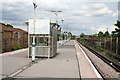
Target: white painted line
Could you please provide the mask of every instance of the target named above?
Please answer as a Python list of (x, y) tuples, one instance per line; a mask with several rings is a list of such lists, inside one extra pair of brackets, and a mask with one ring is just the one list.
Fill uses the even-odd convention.
[(78, 51), (77, 53), (78, 57), (80, 54)]
[(86, 54), (78, 44), (77, 45), (79, 48), (83, 53), (86, 58), (93, 69), (96, 74), (99, 79), (100, 77), (100, 80), (104, 80), (96, 69), (95, 67), (87, 56)]
[(76, 43), (75, 46), (76, 47), (77, 47)]
[(14, 52), (10, 53), (13, 54), (14, 54)]

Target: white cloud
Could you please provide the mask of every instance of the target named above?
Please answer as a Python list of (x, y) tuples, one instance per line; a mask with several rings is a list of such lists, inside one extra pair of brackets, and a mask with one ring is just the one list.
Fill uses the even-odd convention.
[(105, 4), (101, 3), (100, 3), (93, 4), (94, 7), (98, 9), (106, 7), (105, 6)]
[(101, 25), (100, 27), (96, 28), (96, 31), (99, 32), (99, 31), (106, 32), (108, 28), (109, 33), (110, 32), (111, 32), (115, 30), (116, 26), (113, 25), (115, 24), (111, 25)]
[(85, 28), (87, 27), (84, 25), (80, 27)]
[(85, 5), (81, 5), (81, 9), (76, 9), (73, 11), (72, 12), (73, 14), (77, 14), (82, 15), (89, 17), (99, 17), (110, 14), (111, 16), (112, 14), (110, 13), (114, 12), (108, 8), (104, 3), (93, 3), (91, 4)]
[(118, 15), (118, 11), (114, 12), (113, 12), (112, 16), (115, 17), (119, 16)]
[(109, 7), (105, 7), (103, 8), (94, 12), (96, 12), (96, 14), (104, 14), (102, 15), (112, 13), (112, 11), (107, 8)]
[[(93, 4), (92, 8), (93, 8), (93, 10), (91, 10), (91, 13), (89, 14), (89, 16), (96, 16), (96, 17), (100, 17), (105, 15), (107, 15), (109, 14), (112, 13), (112, 10), (109, 9), (104, 3), (96, 3), (96, 4)], [(95, 9), (95, 10), (94, 10)]]
[(115, 28), (117, 28), (117, 26), (112, 25), (107, 29), (110, 31), (115, 31)]
[[(80, 0), (76, 0), (69, 2), (61, 0), (39, 0), (41, 1), (37, 0), (35, 0), (40, 2), (37, 2), (38, 7), (36, 9), (36, 13), (38, 18), (41, 17), (49, 17), (55, 18), (55, 15), (52, 15), (55, 13), (51, 13), (50, 10), (62, 10), (62, 13), (58, 13), (58, 15), (56, 19), (60, 19), (58, 21), (59, 23), (61, 18), (62, 20), (62, 16), (65, 20), (64, 21), (65, 24), (69, 24), (69, 26), (68, 26), (70, 30), (76, 33), (83, 32), (88, 33), (92, 33), (97, 31), (100, 30), (98, 29), (103, 30), (104, 26), (103, 28), (95, 27), (94, 26), (101, 24), (106, 24), (103, 22), (104, 17), (103, 16), (110, 15), (112, 15), (113, 14), (109, 7), (105, 4), (107, 3), (82, 3), (78, 1)], [(18, 25), (24, 23), (24, 21), (28, 20), (29, 18), (33, 17), (33, 5), (30, 1), (30, 3), (26, 3), (26, 2), (24, 3), (9, 3), (4, 6), (5, 9), (4, 10), (3, 8), (4, 12), (3, 16), (5, 17), (6, 21), (10, 22), (16, 26), (20, 27), (22, 25)], [(102, 21), (98, 20), (99, 17), (99, 20), (102, 15), (102, 19)], [(25, 6), (20, 6), (23, 5)], [(77, 2), (74, 2), (75, 1)], [(96, 17), (98, 18), (95, 18)], [(21, 22), (23, 23), (20, 23)], [(23, 30), (23, 27), (22, 28)]]
[[(48, 2), (54, 1), (58, 1), (71, 2), (118, 2), (120, 0), (45, 0), (46, 2), (50, 1)], [(42, 0), (1, 0), (4, 2), (29, 2), (40, 1)]]
[(88, 6), (87, 5), (83, 5), (82, 8), (83, 9), (88, 9)]
[(105, 32), (106, 30), (106, 28), (102, 27), (100, 27), (96, 29), (98, 33), (100, 31)]
[(82, 10), (74, 10), (73, 9), (72, 14), (79, 15), (84, 15), (88, 13), (86, 12), (88, 11), (84, 10), (80, 9)]

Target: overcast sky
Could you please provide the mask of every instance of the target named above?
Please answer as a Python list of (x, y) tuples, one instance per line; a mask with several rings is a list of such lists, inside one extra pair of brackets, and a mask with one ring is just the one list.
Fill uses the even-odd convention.
[[(100, 0), (98, 3), (98, 0), (83, 0), (85, 1), (79, 0), (33, 0), (20, 0), (18, 3), (18, 0), (4, 0), (0, 6), (2, 6), (2, 12), (1, 10), (2, 16), (2, 22), (9, 23), (13, 25), (13, 26), (17, 28), (21, 28), (25, 30), (26, 30), (26, 26), (27, 27), (24, 22), (28, 20), (29, 18), (33, 18), (33, 2), (36, 2), (37, 4), (36, 13), (36, 17), (38, 18), (47, 17), (57, 19), (60, 24), (61, 24), (61, 19), (64, 19), (64, 26), (66, 26), (67, 27), (62, 27), (62, 29), (67, 30), (72, 32), (73, 34), (78, 35), (81, 33), (90, 34), (99, 33), (97, 32), (101, 31), (105, 32), (107, 29), (108, 28), (110, 32), (115, 29), (114, 23), (117, 21), (118, 17), (117, 13), (118, 11), (118, 0)], [(62, 10), (62, 12), (57, 14), (59, 15), (56, 18), (54, 14), (55, 13), (51, 13), (50, 10)]]

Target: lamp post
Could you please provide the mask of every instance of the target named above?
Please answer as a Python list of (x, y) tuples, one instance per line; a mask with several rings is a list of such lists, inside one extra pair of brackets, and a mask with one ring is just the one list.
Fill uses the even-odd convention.
[(68, 38), (67, 32), (68, 34), (67, 30), (67, 27), (65, 26), (63, 22), (64, 22), (64, 18), (62, 18), (61, 22), (62, 20), (62, 25), (66, 28), (64, 32), (65, 34), (65, 41), (67, 41), (67, 36)]
[[(55, 15), (56, 17), (55, 21), (56, 19), (56, 24), (58, 24), (57, 18), (58, 14), (59, 13), (63, 11), (61, 11), (51, 10), (51, 13), (52, 11)], [(56, 34), (61, 34), (61, 31), (60, 33), (56, 32), (58, 33)], [(57, 37), (59, 37), (58, 35)], [(58, 27), (57, 28), (58, 30)]]
[(34, 36), (33, 36), (32, 49), (32, 62), (36, 62), (35, 59), (35, 45), (36, 47), (35, 40), (35, 25), (36, 19), (35, 21), (36, 16), (36, 12), (35, 11), (36, 11), (36, 7), (37, 7), (36, 3), (33, 3), (34, 8), (34, 13), (33, 26), (34, 27), (33, 32)]
[[(52, 12), (56, 15), (54, 16), (58, 16), (58, 12), (59, 13), (63, 11), (59, 11), (51, 10), (51, 12)], [(57, 20), (56, 18), (56, 22), (57, 24)]]
[[(62, 33), (61, 40), (61, 46), (64, 40), (63, 38), (64, 34), (64, 32), (63, 34), (61, 29), (61, 35)], [(64, 19), (62, 18), (61, 22), (62, 20), (62, 27), (63, 25)]]
[[(29, 21), (25, 21), (25, 23), (27, 26), (28, 38), (28, 48), (29, 46), (29, 27), (28, 29), (29, 25)], [(29, 57), (29, 51), (28, 53), (28, 59)]]

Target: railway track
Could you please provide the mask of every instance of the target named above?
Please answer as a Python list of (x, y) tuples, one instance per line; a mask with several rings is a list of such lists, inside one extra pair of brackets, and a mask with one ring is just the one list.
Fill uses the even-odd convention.
[(120, 65), (117, 64), (111, 60), (104, 56), (99, 53), (88, 46), (84, 44), (79, 41), (78, 42), (88, 49), (90, 51), (100, 58), (101, 59), (107, 64), (112, 67), (112, 68), (118, 72), (120, 72)]

